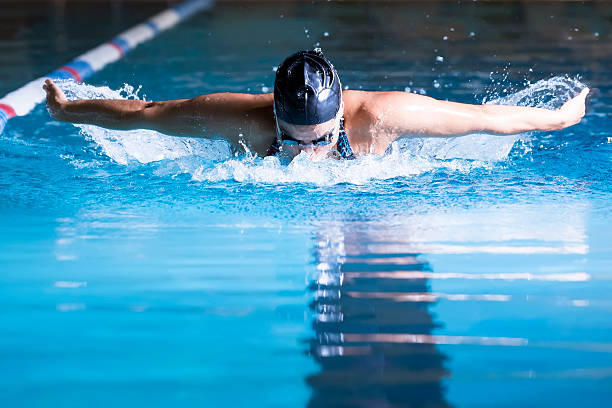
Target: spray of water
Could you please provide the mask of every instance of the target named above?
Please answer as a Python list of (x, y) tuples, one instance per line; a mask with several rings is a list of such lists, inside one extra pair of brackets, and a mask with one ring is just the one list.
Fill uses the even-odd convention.
[[(385, 156), (368, 155), (353, 161), (326, 160), (314, 163), (303, 153), (286, 165), (274, 157), (261, 158), (253, 155), (246, 149), (246, 154), (236, 155), (226, 141), (173, 137), (149, 130), (119, 131), (105, 129), (89, 125), (77, 125), (86, 138), (96, 143), (104, 154), (118, 164), (158, 162), (157, 173), (163, 175), (182, 173), (190, 174), (194, 180), (214, 182), (229, 180), (260, 183), (310, 183), (325, 185), (341, 183), (362, 184), (371, 181), (413, 176), (437, 170), (457, 172), (469, 172), (476, 168), (487, 168), (507, 158), (515, 142), (531, 137), (527, 134), (508, 136), (495, 136), (484, 134), (476, 134), (447, 139), (441, 138), (419, 138), (403, 139), (392, 144)], [(556, 109), (585, 86), (580, 81), (566, 77), (554, 77), (547, 80), (541, 80), (518, 92), (484, 101), (488, 104), (535, 106), (551, 109)], [(140, 88), (136, 90), (127, 84), (118, 90), (64, 81), (60, 85), (70, 99), (139, 99)]]
[[(131, 162), (148, 163), (156, 161), (171, 160), (187, 157), (198, 157), (204, 160), (214, 161), (229, 157), (231, 153), (229, 146), (226, 142), (219, 140), (212, 140), (172, 137), (150, 130), (139, 130), (125, 131), (111, 130), (89, 125), (76, 125), (84, 136), (98, 145), (104, 154), (117, 163), (126, 165)], [(138, 95), (140, 88), (136, 90), (128, 84), (117, 90), (113, 90), (108, 87), (100, 87), (84, 84), (77, 84), (71, 81), (65, 81), (57, 83), (64, 91), (68, 99), (140, 99)]]

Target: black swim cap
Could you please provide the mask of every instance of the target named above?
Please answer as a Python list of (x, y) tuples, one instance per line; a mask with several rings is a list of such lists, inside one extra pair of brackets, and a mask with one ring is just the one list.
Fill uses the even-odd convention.
[(291, 124), (300, 125), (312, 125), (322, 123), (333, 119), (340, 109), (342, 98), (341, 84), (337, 72), (329, 60), (325, 58), (320, 50), (310, 51), (300, 51), (287, 58), (277, 69), (274, 87), (274, 96), (275, 110), (277, 118)]

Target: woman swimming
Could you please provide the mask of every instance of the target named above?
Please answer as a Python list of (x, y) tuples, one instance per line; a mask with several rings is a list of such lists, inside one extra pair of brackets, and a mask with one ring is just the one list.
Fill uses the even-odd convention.
[(402, 137), (453, 137), (478, 132), (501, 135), (537, 130), (559, 130), (579, 123), (585, 113), (585, 99), (590, 89), (586, 88), (557, 110), (530, 107), (497, 105), (475, 105), (444, 101), (417, 94), (394, 91), (380, 92), (347, 90), (343, 92), (337, 72), (329, 60), (317, 49), (313, 51), (301, 51), (288, 57), (277, 69), (273, 93), (260, 94), (226, 93), (205, 94), (191, 99), (150, 102), (138, 100), (84, 100), (68, 101), (62, 91), (49, 79), (43, 86), (47, 94), (47, 109), (56, 120), (85, 124), (90, 124), (119, 130), (150, 129), (174, 136), (209, 138), (221, 136), (236, 145), (243, 143), (259, 155), (275, 154), (281, 151), (294, 156), (305, 150), (313, 160), (331, 156), (349, 158), (370, 153), (383, 154), (393, 141)]

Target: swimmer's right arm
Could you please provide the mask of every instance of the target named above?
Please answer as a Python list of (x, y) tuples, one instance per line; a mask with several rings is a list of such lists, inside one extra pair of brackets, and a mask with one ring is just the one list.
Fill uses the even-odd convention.
[(258, 119), (258, 110), (271, 105), (271, 94), (256, 95), (232, 93), (221, 93), (198, 96), (197, 98), (155, 102), (136, 100), (82, 100), (68, 101), (62, 91), (51, 80), (47, 80), (43, 86), (47, 94), (47, 107), (52, 116), (58, 120), (75, 123), (88, 124), (119, 130), (144, 129), (156, 130), (169, 135), (191, 137), (213, 137), (220, 134), (234, 142), (238, 142), (239, 132), (228, 132), (227, 128), (251, 128)]

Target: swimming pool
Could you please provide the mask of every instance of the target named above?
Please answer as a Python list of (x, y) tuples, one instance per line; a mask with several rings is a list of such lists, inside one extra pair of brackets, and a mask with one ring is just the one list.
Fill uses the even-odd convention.
[[(0, 311), (0, 395), (6, 406), (208, 405), (249, 406), (610, 406), (612, 367), (610, 208), (612, 82), (610, 78), (610, 4), (384, 4), (326, 3), (257, 5), (221, 4), (138, 48), (82, 85), (62, 84), (71, 96), (177, 98), (218, 91), (264, 92), (273, 85), (274, 66), (293, 50), (320, 44), (338, 68), (344, 85), (352, 89), (406, 90), (463, 102), (506, 101), (554, 106), (584, 84), (597, 89), (583, 124), (563, 131), (502, 138), (478, 135), (449, 141), (403, 141), (384, 157), (366, 157), (353, 162), (312, 162), (299, 156), (290, 165), (233, 151), (221, 141), (175, 139), (144, 131), (126, 133), (55, 123), (41, 106), (28, 116), (12, 119), (0, 139)], [(26, 81), (11, 73), (1, 87), (10, 90)], [(40, 76), (50, 68), (38, 59), (26, 68)], [(126, 11), (121, 30), (133, 23)]]

